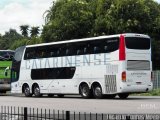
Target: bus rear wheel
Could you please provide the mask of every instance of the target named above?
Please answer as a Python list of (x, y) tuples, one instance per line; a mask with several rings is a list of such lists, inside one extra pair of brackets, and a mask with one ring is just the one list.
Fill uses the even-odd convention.
[(126, 99), (129, 95), (128, 93), (122, 93), (117, 95), (120, 97), (118, 98), (122, 99)]
[(82, 84), (80, 87), (80, 94), (83, 98), (87, 98), (86, 99), (91, 97), (91, 92), (88, 85), (86, 84)]
[(103, 98), (102, 89), (100, 85), (97, 85), (93, 86), (93, 92), (94, 98), (99, 99)]
[(36, 85), (35, 87), (34, 85), (34, 90), (33, 90), (35, 97), (41, 97), (43, 95), (40, 93), (40, 89), (38, 85)]
[(28, 85), (27, 85), (25, 86), (24, 87), (24, 95), (27, 97), (31, 97), (33, 95), (30, 93), (30, 89)]

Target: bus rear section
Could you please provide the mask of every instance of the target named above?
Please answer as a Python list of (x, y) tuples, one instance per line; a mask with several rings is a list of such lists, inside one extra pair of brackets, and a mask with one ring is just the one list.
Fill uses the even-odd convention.
[(125, 34), (120, 36), (119, 56), (119, 58), (120, 62), (121, 60), (121, 75), (119, 76), (121, 81), (121, 82), (116, 81), (119, 83), (119, 88), (116, 89), (118, 89), (120, 98), (126, 98), (131, 93), (139, 93), (151, 91), (153, 87), (152, 80), (151, 81), (152, 74), (152, 70), (151, 51), (151, 42), (149, 36), (136, 34)]

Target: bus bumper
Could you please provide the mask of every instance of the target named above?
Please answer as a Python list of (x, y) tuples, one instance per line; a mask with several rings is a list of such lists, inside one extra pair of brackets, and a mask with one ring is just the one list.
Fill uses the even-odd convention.
[(120, 86), (120, 94), (121, 92), (126, 93), (143, 93), (148, 92), (152, 90), (153, 90), (153, 84), (145, 85), (132, 85), (126, 84), (122, 86)]

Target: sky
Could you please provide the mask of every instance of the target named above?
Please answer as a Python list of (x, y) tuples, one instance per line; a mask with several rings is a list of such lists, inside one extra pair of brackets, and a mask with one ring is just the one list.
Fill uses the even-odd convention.
[[(44, 12), (49, 9), (52, 5), (53, 0), (0, 0), (0, 34), (5, 34), (5, 31), (9, 31), (9, 29), (16, 29), (20, 34), (20, 31), (19, 26), (24, 25), (35, 26), (39, 26), (41, 29), (43, 24), (44, 26), (44, 21), (43, 16)], [(160, 0), (154, 0), (156, 1), (160, 3)]]
[(5, 34), (5, 31), (9, 31), (9, 29), (16, 29), (20, 34), (20, 31), (19, 26), (23, 25), (36, 26), (40, 26), (42, 29), (42, 25), (44, 25), (44, 20), (43, 15), (45, 11), (49, 9), (52, 5), (53, 0), (0, 0), (0, 34)]

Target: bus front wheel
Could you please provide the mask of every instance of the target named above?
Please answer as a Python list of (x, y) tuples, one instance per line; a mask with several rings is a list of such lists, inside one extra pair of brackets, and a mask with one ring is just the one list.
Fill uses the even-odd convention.
[(40, 89), (38, 85), (37, 85), (35, 86), (34, 87), (34, 93), (35, 97), (41, 97), (43, 95), (40, 93)]
[(120, 97), (118, 98), (122, 99), (126, 99), (129, 95), (128, 93), (121, 93), (117, 95)]

